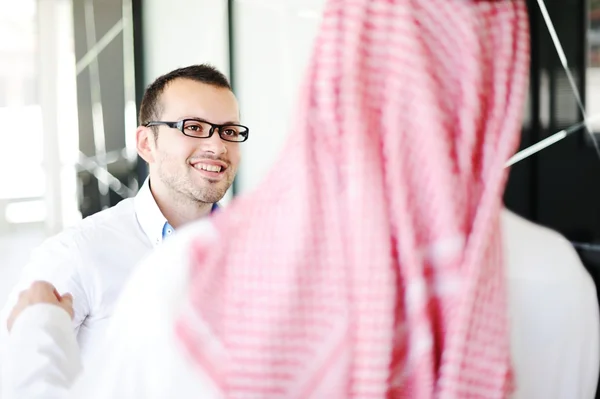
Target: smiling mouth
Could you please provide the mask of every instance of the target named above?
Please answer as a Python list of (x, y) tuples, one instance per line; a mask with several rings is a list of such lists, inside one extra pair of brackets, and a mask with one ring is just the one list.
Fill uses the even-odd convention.
[(195, 167), (193, 168), (200, 170), (215, 173), (220, 173), (224, 171), (225, 169), (224, 167), (217, 165), (199, 163), (192, 166)]
[(222, 180), (226, 177), (226, 171), (228, 167), (225, 163), (219, 162), (198, 162), (190, 165), (204, 178), (211, 182), (215, 183)]

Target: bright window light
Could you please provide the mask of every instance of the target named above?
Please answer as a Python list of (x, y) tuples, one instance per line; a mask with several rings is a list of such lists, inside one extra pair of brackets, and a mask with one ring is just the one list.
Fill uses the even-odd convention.
[(10, 224), (32, 223), (45, 221), (46, 217), (46, 206), (44, 200), (35, 200), (31, 201), (26, 201), (9, 203), (6, 207), (5, 216), (6, 221)]

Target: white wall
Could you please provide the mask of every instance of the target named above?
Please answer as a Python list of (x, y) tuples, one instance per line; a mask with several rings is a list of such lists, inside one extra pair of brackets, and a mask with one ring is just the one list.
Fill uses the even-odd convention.
[(234, 70), (236, 81), (236, 87), (242, 110), (242, 119), (251, 129), (250, 138), (243, 148), (243, 163), (239, 173), (239, 188), (241, 192), (251, 189), (257, 185), (275, 161), (293, 122), (293, 109), (297, 102), (298, 90), (303, 79), (320, 18), (323, 0), (235, 0), (234, 5), (235, 61)]
[(228, 47), (227, 0), (145, 0), (143, 4), (144, 57), (146, 86), (159, 76), (177, 68), (200, 63), (210, 63), (226, 74), (229, 74)]
[[(243, 192), (256, 186), (267, 170), (273, 163), (290, 129), (292, 119), (291, 114), (316, 32), (324, 0), (234, 0), (235, 79), (236, 93), (240, 102), (242, 122), (250, 127), (250, 139), (243, 144), (243, 158), (237, 181), (239, 190)], [(145, 0), (143, 7), (144, 42), (146, 85), (158, 76), (175, 68), (195, 63), (209, 62), (228, 75), (229, 60), (227, 10), (227, 0)]]

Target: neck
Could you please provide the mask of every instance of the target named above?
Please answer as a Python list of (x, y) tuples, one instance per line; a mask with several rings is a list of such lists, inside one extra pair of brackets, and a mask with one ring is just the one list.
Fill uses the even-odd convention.
[(171, 226), (176, 229), (186, 224), (202, 218), (210, 214), (213, 204), (209, 203), (205, 203), (193, 200), (179, 193), (174, 192), (168, 188), (163, 186), (155, 179), (153, 184), (151, 179), (151, 192), (161, 212)]

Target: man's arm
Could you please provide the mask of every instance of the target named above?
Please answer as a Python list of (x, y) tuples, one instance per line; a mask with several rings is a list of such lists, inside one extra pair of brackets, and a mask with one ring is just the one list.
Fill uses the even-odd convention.
[(3, 371), (2, 399), (21, 398), (65, 398), (81, 369), (79, 350), (72, 326), (71, 319), (73, 312), (71, 295), (59, 295), (51, 284), (44, 282), (34, 282), (30, 288), (22, 292), (11, 315), (10, 333), (6, 355), (7, 361)]
[[(69, 230), (48, 239), (41, 246), (34, 250), (28, 263), (23, 269), (18, 282), (10, 294), (0, 313), (0, 370), (11, 369), (15, 366), (11, 362), (6, 360), (10, 356), (6, 353), (8, 349), (8, 333), (7, 326), (9, 317), (13, 308), (18, 302), (20, 293), (28, 288), (35, 281), (47, 281), (54, 285), (60, 293), (70, 293), (74, 298), (74, 316), (70, 328), (77, 330), (85, 318), (90, 312), (88, 297), (79, 270), (84, 265), (79, 247), (76, 242), (75, 231)], [(5, 384), (1, 380), (0, 387)]]
[(73, 327), (77, 330), (89, 312), (89, 306), (87, 294), (83, 284), (79, 270), (83, 263), (79, 247), (78, 247), (72, 231), (67, 231), (45, 241), (40, 247), (33, 251), (29, 262), (23, 269), (18, 282), (11, 292), (0, 313), (0, 358), (2, 358), (1, 353), (6, 350), (5, 343), (7, 336), (7, 324), (10, 313), (17, 302), (20, 293), (30, 287), (34, 281), (46, 281), (52, 284), (60, 293), (69, 293), (75, 298), (74, 307)]

